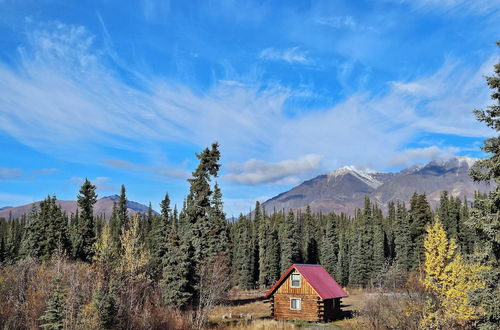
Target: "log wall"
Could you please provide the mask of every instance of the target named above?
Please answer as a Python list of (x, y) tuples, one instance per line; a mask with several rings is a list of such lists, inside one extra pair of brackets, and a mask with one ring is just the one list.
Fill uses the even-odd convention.
[[(290, 274), (275, 292), (271, 301), (271, 310), (273, 318), (280, 320), (301, 320), (317, 322), (323, 320), (323, 302), (309, 283), (301, 275), (301, 284), (300, 288), (291, 288), (291, 278)], [(290, 310), (290, 298), (301, 298), (301, 310)]]
[[(285, 294), (280, 294), (276, 293), (273, 298), (273, 304), (274, 310), (273, 315), (275, 319), (280, 320), (297, 320), (314, 321), (314, 322), (322, 320), (320, 313), (319, 304), (318, 302), (321, 301), (317, 295), (307, 295)], [(290, 310), (290, 298), (301, 298), (301, 310)]]

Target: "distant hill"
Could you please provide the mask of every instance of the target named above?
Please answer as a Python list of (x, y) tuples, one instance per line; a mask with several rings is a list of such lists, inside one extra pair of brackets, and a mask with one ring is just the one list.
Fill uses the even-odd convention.
[(417, 166), (394, 173), (384, 173), (372, 171), (361, 171), (352, 166), (345, 166), (328, 174), (322, 175), (304, 182), (288, 191), (271, 198), (263, 204), (267, 212), (272, 212), (276, 210), (302, 209), (309, 205), (313, 211), (329, 212), (330, 211), (341, 212), (352, 215), (357, 208), (362, 208), (364, 201), (364, 196), (367, 195), (385, 211), (388, 201), (401, 201), (408, 202), (413, 192), (425, 193), (433, 208), (438, 204), (441, 191), (446, 190), (453, 196), (467, 197), (471, 201), (476, 190), (484, 192), (490, 189), (485, 183), (476, 183), (472, 181), (468, 174), (470, 168), (477, 159), (466, 157), (455, 157), (446, 161), (437, 161), (431, 162), (424, 166)]
[[(113, 203), (118, 200), (119, 196), (117, 194), (99, 199), (94, 206), (94, 215), (104, 215), (107, 220), (111, 217), (113, 207)], [(5, 207), (0, 209), (0, 217), (8, 218), (10, 212), (13, 218), (17, 218), (29, 212), (33, 204), (39, 205), (40, 202), (32, 203), (15, 207)], [(127, 209), (130, 214), (145, 213), (148, 211), (148, 206), (132, 201), (127, 201)], [(58, 200), (57, 203), (61, 206), (62, 210), (68, 214), (75, 213), (77, 208), (77, 202), (69, 200)]]

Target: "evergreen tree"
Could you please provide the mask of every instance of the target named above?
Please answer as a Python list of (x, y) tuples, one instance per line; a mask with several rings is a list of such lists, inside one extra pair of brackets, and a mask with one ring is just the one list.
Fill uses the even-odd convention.
[(77, 203), (80, 210), (80, 216), (78, 220), (78, 226), (75, 232), (76, 236), (73, 243), (74, 247), (74, 257), (83, 261), (91, 261), (93, 254), (93, 246), (96, 240), (95, 226), (94, 222), (93, 207), (97, 200), (96, 187), (89, 182), (86, 178), (80, 189), (79, 195), (77, 197)]
[(116, 213), (117, 211), (117, 218), (118, 218), (121, 230), (128, 230), (129, 228), (129, 221), (127, 205), (127, 201), (125, 185), (122, 184), (121, 189), (120, 195), (118, 199), (118, 203)]
[(194, 261), (198, 263), (215, 250), (218, 248), (211, 245), (217, 240), (209, 239), (213, 228), (210, 215), (212, 211), (211, 199), (212, 191), (210, 185), (211, 178), (217, 176), (220, 166), (218, 162), (220, 158), (219, 145), (213, 142), (211, 149), (206, 148), (201, 153), (196, 155), (199, 160), (199, 165), (192, 174), (192, 178), (188, 179), (190, 186), (190, 191), (187, 197), (185, 210), (186, 214), (186, 218), (190, 227), (190, 234), (194, 249)]
[(374, 205), (373, 210), (373, 225), (372, 229), (373, 235), (373, 245), (372, 272), (372, 278), (375, 282), (380, 283), (382, 273), (384, 272), (385, 260), (384, 240), (383, 219), (382, 211)]
[(358, 212), (353, 223), (354, 227), (351, 240), (352, 250), (349, 271), (349, 284), (356, 286), (367, 286), (372, 275), (373, 265), (372, 257), (373, 255), (373, 230), (372, 226), (373, 220), (372, 208), (371, 203), (368, 197), (365, 197), (365, 204), (363, 212)]
[(121, 253), (121, 243), (120, 239), (122, 232), (122, 230), (119, 217), (118, 215), (118, 211), (116, 202), (113, 202), (112, 214), (109, 222), (111, 239), (111, 245), (113, 249), (115, 254), (118, 255)]
[(394, 201), (390, 201), (388, 204), (388, 216), (384, 220), (384, 233), (385, 241), (384, 239), (385, 251), (385, 256), (391, 264), (394, 262), (395, 254), (395, 229), (396, 213), (396, 209)]
[(162, 296), (163, 302), (166, 306), (174, 308), (185, 309), (190, 302), (193, 294), (192, 281), (193, 270), (191, 261), (192, 255), (192, 250), (187, 242), (181, 240), (177, 233), (175, 227), (171, 227), (167, 241), (167, 247), (168, 253), (163, 256), (163, 276), (159, 286), (162, 288)]
[(349, 228), (349, 220), (342, 215), (340, 216), (339, 245), (339, 251), (336, 270), (334, 279), (335, 278), (341, 285), (346, 286), (348, 283), (350, 274), (349, 271), (349, 262), (350, 258), (349, 241), (350, 233)]
[(252, 235), (252, 225), (250, 220), (242, 215), (240, 215), (235, 227), (235, 237), (234, 241), (238, 243), (234, 245), (234, 251), (233, 253), (238, 286), (243, 289), (252, 289), (254, 286), (254, 280), (253, 276), (254, 272), (254, 249)]
[(281, 245), (280, 272), (281, 274), (293, 264), (301, 262), (301, 252), (299, 238), (299, 231), (297, 222), (294, 214), (292, 210), (290, 210), (286, 219), (282, 226), (280, 238)]
[(423, 242), (425, 235), (425, 228), (427, 224), (431, 223), (432, 219), (432, 214), (429, 203), (427, 201), (425, 194), (420, 194), (414, 193), (410, 201), (409, 219), (410, 231), (413, 252), (412, 255), (412, 262), (415, 267), (422, 263), (424, 259), (424, 253)]
[(309, 205), (307, 205), (304, 220), (304, 235), (301, 237), (304, 237), (304, 247), (303, 254), (305, 262), (309, 264), (318, 264), (318, 235), (320, 231), (317, 225), (316, 220), (313, 216)]
[[(474, 206), (471, 211), (468, 223), (474, 231), (477, 238), (474, 257), (482, 263), (491, 267), (490, 271), (483, 273), (482, 280), (486, 284), (484, 288), (477, 291), (473, 298), (475, 303), (484, 307), (484, 314), (478, 323), (480, 329), (493, 329), (500, 324), (500, 304), (498, 303), (500, 295), (500, 170), (500, 124), (500, 61), (494, 67), (494, 74), (487, 77), (487, 83), (492, 91), (491, 98), (494, 104), (487, 106), (486, 110), (474, 110), (477, 119), (496, 131), (497, 135), (485, 140), (482, 150), (489, 155), (487, 158), (477, 161), (471, 170), (471, 176), (476, 181), (494, 182), (495, 186), (487, 196), (478, 196), (474, 202)], [(500, 40), (496, 43), (500, 47)]]
[(262, 287), (267, 287), (273, 284), (278, 278), (280, 270), (280, 258), (278, 234), (271, 222), (271, 218), (264, 213), (260, 214), (260, 206), (258, 202), (256, 202), (255, 217), (260, 217), (259, 224), (259, 285)]
[(43, 314), (40, 319), (44, 322), (41, 327), (45, 329), (64, 329), (65, 307), (65, 294), (59, 277), (56, 277), (54, 283), (49, 299), (48, 299), (46, 308)]
[(406, 271), (410, 270), (412, 267), (412, 262), (411, 239), (409, 222), (408, 215), (405, 205), (402, 203), (398, 202), (395, 213), (395, 223), (394, 227), (395, 235), (395, 257), (394, 264), (399, 270)]
[(104, 329), (112, 329), (114, 324), (115, 318), (118, 311), (117, 299), (116, 290), (114, 284), (110, 281), (108, 284), (98, 289), (94, 297), (95, 303), (99, 318), (99, 325)]
[(338, 237), (336, 225), (336, 218), (331, 214), (328, 218), (325, 234), (321, 242), (321, 256), (320, 258), (321, 264), (330, 275), (336, 276), (336, 271), (338, 266), (338, 262), (339, 246)]
[(229, 247), (229, 235), (226, 217), (223, 208), (222, 193), (217, 183), (215, 183), (211, 200), (211, 206), (209, 214), (209, 218), (210, 230), (207, 236), (207, 241), (208, 249), (206, 252), (209, 258), (213, 258), (220, 254), (227, 254)]
[(45, 235), (44, 230), (45, 229), (39, 217), (39, 213), (37, 209), (35, 204), (32, 204), (32, 207), (28, 215), (28, 223), (24, 237), (22, 243), (21, 252), (22, 256), (26, 257), (39, 258), (42, 256), (43, 248), (43, 244), (42, 244)]
[(164, 256), (167, 251), (167, 235), (169, 234), (171, 227), (171, 216), (170, 199), (168, 193), (166, 193), (164, 199), (160, 202), (161, 213), (159, 217), (154, 217), (150, 234), (151, 238), (151, 250), (154, 264), (158, 271), (161, 271), (161, 263)]

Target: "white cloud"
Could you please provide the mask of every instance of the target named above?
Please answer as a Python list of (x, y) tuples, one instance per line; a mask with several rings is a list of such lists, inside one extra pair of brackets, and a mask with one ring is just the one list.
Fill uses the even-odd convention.
[(406, 149), (401, 152), (397, 154), (391, 159), (391, 163), (396, 166), (407, 167), (410, 165), (418, 163), (424, 163), (435, 160), (446, 160), (454, 156), (459, 150), (458, 148), (454, 147), (450, 147), (442, 149), (436, 146), (430, 146), (430, 147)]
[(113, 168), (117, 169), (121, 169), (134, 171), (139, 172), (148, 172), (153, 174), (171, 178), (186, 179), (190, 177), (190, 173), (187, 170), (171, 168), (166, 166), (145, 166), (136, 164), (126, 161), (118, 159), (107, 159), (102, 162), (107, 165)]
[(60, 170), (53, 168), (45, 168), (33, 170), (24, 170), (17, 168), (0, 167), (0, 180), (12, 180), (16, 179), (27, 180), (32, 180), (34, 175), (50, 175), (58, 172)]
[(348, 16), (337, 16), (319, 17), (315, 20), (317, 24), (329, 26), (338, 29), (342, 28), (355, 29), (358, 25), (354, 18), (352, 16), (346, 15)]
[(295, 160), (284, 160), (279, 162), (271, 163), (255, 159), (251, 159), (241, 164), (232, 164), (228, 165), (230, 173), (225, 176), (225, 178), (234, 183), (241, 184), (254, 185), (266, 183), (276, 183), (280, 184), (285, 183), (296, 182), (299, 175), (310, 172), (317, 169), (320, 165), (322, 157), (314, 154), (310, 154)]
[(23, 173), (21, 169), (14, 168), (0, 167), (0, 180), (10, 180), (20, 178), (22, 174)]
[[(221, 143), (224, 163), (237, 162), (242, 164), (239, 173), (232, 169), (225, 178), (240, 183), (289, 182), (300, 179), (300, 170), (289, 170), (290, 162), (308, 163), (304, 170), (315, 167), (301, 158), (309, 153), (323, 156), (322, 167), (331, 168), (346, 164), (359, 164), (379, 168), (391, 165), (390, 161), (418, 132), (443, 133), (480, 137), (489, 135), (490, 131), (476, 121), (471, 113), (472, 108), (480, 108), (489, 103), (489, 92), (482, 75), (489, 72), (496, 59), (492, 58), (479, 69), (466, 66), (462, 63), (449, 61), (434, 74), (406, 81), (393, 82), (389, 91), (383, 94), (354, 94), (334, 106), (318, 111), (297, 112), (297, 116), (289, 117), (285, 112), (285, 102), (296, 92), (276, 84), (264, 87), (258, 82), (242, 84), (224, 80), (203, 92), (194, 92), (186, 87), (155, 76), (144, 77), (133, 71), (128, 72), (135, 85), (128, 85), (114, 72), (105, 65), (106, 61), (92, 43), (93, 37), (83, 28), (54, 23), (42, 31), (37, 31), (30, 35), (31, 44), (23, 49), (19, 60), (20, 66), (15, 68), (0, 63), (0, 130), (37, 150), (74, 160), (83, 155), (90, 155), (86, 161), (98, 162), (109, 157), (101, 148), (119, 148), (147, 154), (155, 146), (167, 143), (202, 146), (216, 140)], [(307, 61), (306, 55), (295, 49), (285, 56), (290, 61)], [(145, 167), (147, 171), (170, 176), (176, 176), (167, 168), (162, 169)], [(140, 171), (145, 168), (132, 166), (132, 170)], [(93, 152), (76, 152), (86, 148)]]
[(294, 63), (307, 64), (311, 62), (307, 57), (307, 52), (303, 51), (298, 47), (294, 47), (290, 48), (281, 50), (273, 48), (267, 48), (261, 51), (259, 57), (260, 59), (276, 61), (285, 61), (289, 63)]
[(484, 14), (494, 12), (498, 12), (500, 8), (500, 0), (389, 0), (390, 2), (407, 3), (417, 8), (422, 9), (433, 10), (437, 9), (448, 10), (452, 10), (456, 13), (461, 14)]

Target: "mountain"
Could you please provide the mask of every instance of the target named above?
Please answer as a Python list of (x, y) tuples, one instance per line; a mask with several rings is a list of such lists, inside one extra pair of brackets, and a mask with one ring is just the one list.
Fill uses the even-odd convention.
[[(117, 194), (99, 199), (94, 206), (94, 215), (104, 215), (107, 220), (111, 217), (114, 202), (118, 200), (119, 196)], [(10, 212), (13, 218), (17, 218), (27, 213), (31, 210), (33, 204), (39, 205), (40, 202), (36, 202), (16, 207), (7, 207), (0, 209), (0, 217), (8, 218)], [(127, 209), (130, 214), (145, 213), (148, 211), (148, 206), (132, 201), (127, 201)], [(58, 200), (57, 203), (61, 206), (62, 210), (68, 214), (75, 213), (77, 208), (77, 202), (69, 200)]]
[(474, 183), (468, 174), (470, 168), (477, 159), (466, 157), (455, 157), (445, 161), (433, 161), (424, 166), (416, 166), (394, 173), (386, 173), (371, 171), (364, 171), (357, 169), (353, 166), (345, 166), (328, 174), (318, 176), (299, 185), (266, 201), (263, 205), (269, 213), (275, 210), (302, 209), (309, 205), (313, 211), (329, 212), (330, 211), (341, 212), (352, 215), (357, 208), (363, 207), (365, 194), (385, 210), (389, 201), (401, 201), (408, 202), (414, 192), (425, 193), (431, 205), (435, 207), (439, 202), (441, 191), (446, 190), (453, 196), (466, 197), (471, 201), (476, 190), (484, 192), (490, 189), (485, 183)]

